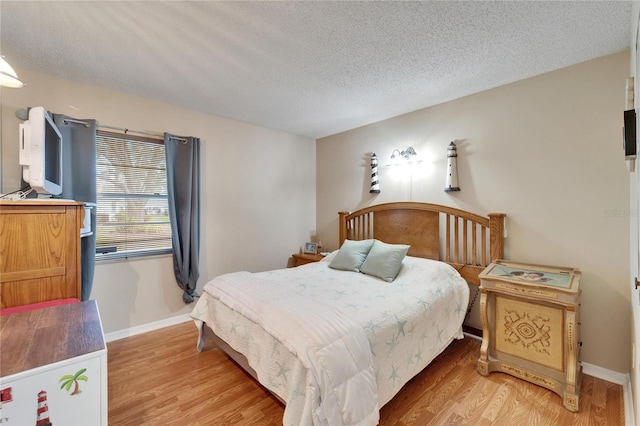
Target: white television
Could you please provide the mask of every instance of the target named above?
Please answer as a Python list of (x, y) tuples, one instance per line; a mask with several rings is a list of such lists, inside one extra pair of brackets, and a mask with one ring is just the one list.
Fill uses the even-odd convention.
[(28, 120), (19, 126), (19, 163), (22, 167), (23, 179), (39, 194), (59, 196), (62, 192), (62, 158), (63, 142), (61, 133), (48, 112), (42, 107), (34, 107), (29, 110)]

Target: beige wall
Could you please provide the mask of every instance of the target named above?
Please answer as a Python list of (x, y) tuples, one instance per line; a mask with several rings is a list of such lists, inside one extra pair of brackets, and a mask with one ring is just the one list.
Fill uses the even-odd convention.
[[(629, 72), (629, 51), (535, 77), (322, 139), (317, 141), (317, 227), (319, 237), (331, 248), (337, 248), (337, 212), (389, 201), (421, 201), (453, 206), (478, 213), (503, 212), (508, 214), (506, 258), (527, 262), (574, 267), (582, 271), (582, 320), (581, 333), (583, 361), (619, 372), (628, 372), (630, 363), (629, 220), (629, 177), (623, 158), (621, 135), (625, 82)], [(399, 175), (396, 168), (385, 166), (393, 149), (413, 146), (425, 161), (413, 174)], [(459, 193), (445, 193), (446, 147), (453, 140), (458, 146)], [(381, 194), (369, 194), (370, 152), (378, 154)], [(480, 327), (476, 308), (467, 323)]]
[[(28, 86), (22, 90), (2, 89), (2, 188), (4, 193), (18, 188), (16, 109), (37, 105), (78, 118), (95, 118), (103, 124), (157, 132), (197, 135), (203, 141), (203, 232), (199, 288), (216, 274), (243, 269), (253, 271), (284, 267), (288, 256), (316, 232), (328, 248), (337, 248), (337, 212), (386, 201), (414, 200), (450, 205), (484, 214), (495, 211), (508, 213), (506, 252), (508, 259), (576, 267), (583, 271), (582, 323), (583, 361), (620, 372), (630, 371), (629, 234), (629, 178), (622, 160), (621, 134), (624, 87), (629, 71), (629, 53), (623, 52), (319, 140), (314, 146), (313, 140), (23, 70), (16, 70)], [(112, 332), (188, 313), (192, 306), (184, 306), (172, 276), (171, 258), (166, 256), (149, 259), (97, 264), (92, 297), (98, 300), (106, 332)], [(413, 146), (425, 161), (413, 174), (399, 175), (396, 169), (385, 166), (392, 149)], [(461, 193), (444, 193), (446, 145), (454, 139), (458, 145)], [(382, 194), (369, 195), (369, 153), (378, 153)], [(476, 310), (467, 323), (480, 326)]]
[[(23, 70), (16, 70), (28, 87), (21, 89), (2, 89), (2, 191), (7, 192), (20, 188), (17, 150), (18, 120), (14, 115), (17, 109), (40, 105), (51, 111), (79, 118), (95, 118), (101, 124), (138, 130), (199, 136), (202, 141), (202, 207), (201, 274), (198, 284), (199, 289), (210, 279), (219, 274), (239, 270), (257, 271), (286, 267), (288, 258), (306, 241), (310, 241), (315, 228), (315, 141), (310, 139), (136, 97), (126, 94), (84, 85)], [(105, 332), (115, 332), (188, 313), (193, 305), (185, 306), (173, 276), (172, 257), (160, 256), (151, 259), (97, 263), (91, 297), (98, 301)]]

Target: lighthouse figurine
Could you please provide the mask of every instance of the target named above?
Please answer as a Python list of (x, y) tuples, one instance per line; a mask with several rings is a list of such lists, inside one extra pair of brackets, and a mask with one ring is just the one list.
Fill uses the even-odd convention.
[(447, 149), (447, 174), (445, 192), (456, 191), (461, 191), (458, 185), (457, 166), (457, 152), (455, 143), (451, 142)]
[(379, 183), (378, 176), (378, 164), (377, 157), (375, 153), (373, 153), (371, 157), (371, 188), (369, 192), (372, 193), (380, 193)]

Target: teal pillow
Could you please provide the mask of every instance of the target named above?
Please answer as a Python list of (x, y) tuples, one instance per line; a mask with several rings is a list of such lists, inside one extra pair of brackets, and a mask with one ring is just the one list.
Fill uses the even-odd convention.
[(329, 265), (330, 268), (341, 270), (359, 272), (361, 267), (374, 243), (373, 239), (359, 241), (345, 240), (335, 256)]
[(376, 240), (373, 245), (360, 269), (362, 273), (380, 278), (388, 282), (392, 282), (399, 273), (403, 260), (407, 253), (410, 245), (389, 244)]

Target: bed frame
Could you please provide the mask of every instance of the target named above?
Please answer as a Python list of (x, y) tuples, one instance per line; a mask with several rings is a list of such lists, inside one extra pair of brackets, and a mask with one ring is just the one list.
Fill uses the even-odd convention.
[[(353, 212), (339, 212), (340, 224), (339, 232), (340, 246), (346, 239), (357, 240), (376, 238), (390, 244), (411, 244), (408, 255), (444, 261), (456, 268), (468, 283), (479, 285), (478, 275), (492, 260), (504, 258), (504, 245), (503, 234), (505, 213), (493, 213), (484, 217), (458, 209), (434, 204), (411, 202), (396, 202), (372, 206)], [(202, 335), (202, 343), (210, 340), (258, 382), (257, 373), (249, 365), (245, 356), (232, 348), (208, 327), (203, 324)], [(442, 228), (445, 230), (444, 238), (440, 237)], [(277, 395), (273, 394), (281, 403), (286, 404)], [(439, 244), (444, 239), (444, 247)]]
[(390, 244), (407, 244), (411, 246), (407, 255), (443, 261), (454, 267), (469, 284), (480, 285), (478, 276), (493, 260), (504, 259), (504, 240), (503, 236), (505, 213), (491, 213), (485, 217), (455, 208), (434, 204), (415, 202), (394, 202), (367, 207), (354, 212), (339, 212), (339, 242), (341, 247), (345, 239), (354, 240), (370, 239), (374, 238)]

